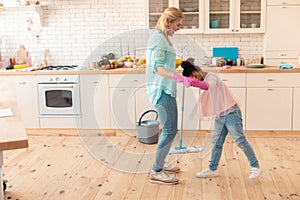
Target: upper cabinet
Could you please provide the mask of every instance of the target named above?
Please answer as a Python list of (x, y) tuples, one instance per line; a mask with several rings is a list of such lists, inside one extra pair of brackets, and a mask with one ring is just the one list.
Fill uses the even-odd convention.
[(174, 1), (174, 6), (177, 7), (183, 12), (184, 16), (183, 23), (180, 32), (183, 33), (203, 33), (205, 20), (204, 19), (204, 1), (200, 0), (188, 0), (190, 1), (182, 0), (177, 0), (179, 1)]
[(265, 28), (264, 23), (265, 18), (266, 0), (205, 0), (205, 32), (208, 33), (263, 33)]
[(184, 16), (183, 23), (180, 32), (183, 33), (203, 33), (204, 27), (204, 1), (200, 0), (191, 0), (187, 1), (181, 0), (149, 0), (147, 6), (148, 18), (147, 20), (149, 29), (150, 28), (154, 28), (160, 16), (165, 9), (169, 7), (177, 7), (183, 12)]
[(191, 0), (187, 1), (181, 0), (148, 0), (147, 6), (146, 6), (148, 15), (147, 20), (148, 27), (154, 28), (163, 10), (171, 6), (179, 8), (183, 13), (185, 17), (181, 28), (180, 33), (231, 33), (264, 33), (265, 29), (265, 25), (264, 20), (265, 20), (266, 0)]
[(297, 60), (300, 50), (300, 28), (299, 24), (300, 12), (300, 0), (268, 0), (267, 3), (266, 27), (265, 42), (264, 46), (265, 50), (265, 63), (269, 65), (274, 65), (276, 66), (281, 64), (288, 63), (293, 65), (297, 65)]

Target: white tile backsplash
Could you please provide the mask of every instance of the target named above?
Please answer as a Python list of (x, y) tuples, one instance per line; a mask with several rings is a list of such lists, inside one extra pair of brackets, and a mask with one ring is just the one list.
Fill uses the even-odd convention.
[[(0, 10), (0, 38), (6, 37), (1, 50), (3, 56), (11, 56), (15, 55), (20, 45), (24, 44), (27, 50), (31, 54), (33, 61), (37, 61), (42, 60), (42, 53), (46, 48), (50, 51), (48, 63), (53, 64), (76, 64), (81, 65), (93, 50), (107, 40), (119, 34), (132, 30), (145, 28), (145, 24), (146, 18), (144, 1), (138, 0), (75, 0), (71, 1), (63, 0), (45, 0), (40, 2), (48, 5), (43, 7), (43, 22), (44, 26), (40, 33), (37, 27), (28, 32), (26, 21), (29, 17), (35, 25), (37, 22), (36, 13), (30, 8), (6, 8)], [(198, 35), (194, 34), (189, 36), (205, 49), (208, 54), (211, 55), (213, 47), (229, 47), (234, 46), (239, 47), (239, 52), (240, 56), (261, 56), (263, 53), (263, 34), (222, 34)]]

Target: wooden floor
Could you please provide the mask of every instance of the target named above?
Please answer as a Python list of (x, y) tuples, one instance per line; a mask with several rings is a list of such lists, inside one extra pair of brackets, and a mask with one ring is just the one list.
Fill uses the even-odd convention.
[[(258, 132), (254, 133), (246, 132), (248, 140), (252, 145), (263, 169), (263, 175), (257, 180), (248, 180), (249, 166), (244, 155), (232, 141), (231, 136), (227, 138), (220, 164), (218, 177), (210, 179), (200, 179), (195, 177), (195, 173), (207, 167), (210, 156), (200, 159), (198, 154), (186, 154), (177, 156), (175, 164), (181, 168), (182, 172), (176, 175), (181, 181), (178, 185), (159, 185), (149, 183), (147, 173), (136, 173), (122, 172), (109, 166), (105, 160), (99, 160), (95, 154), (90, 154), (90, 150), (85, 145), (82, 137), (72, 135), (54, 134), (47, 134), (43, 131), (41, 135), (37, 135), (29, 133), (29, 148), (4, 152), (4, 163), (3, 170), (4, 178), (8, 180), (5, 199), (20, 200), (37, 200), (41, 199), (62, 200), (75, 200), (79, 199), (90, 200), (97, 199), (101, 200), (108, 199), (120, 200), (124, 199), (133, 200), (142, 199), (149, 200), (153, 199), (204, 200), (259, 200), (300, 199), (300, 132)], [(133, 151), (137, 153), (154, 152), (156, 145), (145, 145), (138, 142), (137, 138), (124, 134), (119, 134), (115, 136), (106, 136), (98, 134), (97, 138), (105, 138), (110, 141), (112, 146), (118, 146), (124, 151)], [(203, 140), (203, 135), (197, 133), (193, 145), (201, 145)], [(87, 135), (86, 138), (94, 138), (96, 137)], [(110, 158), (113, 155), (106, 155)], [(127, 164), (133, 161), (128, 160)]]

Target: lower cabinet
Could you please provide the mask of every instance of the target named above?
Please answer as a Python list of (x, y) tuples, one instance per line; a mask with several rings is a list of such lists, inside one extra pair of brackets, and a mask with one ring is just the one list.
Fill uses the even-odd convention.
[(39, 115), (38, 100), (37, 85), (36, 76), (34, 75), (1, 75), (0, 80), (2, 82), (5, 84), (10, 84), (13, 89), (15, 90), (15, 94), (19, 111), (25, 128), (39, 128), (40, 126)]
[(36, 76), (33, 76), (26, 75), (22, 76), (14, 76), (13, 79), (15, 88), (15, 92), (19, 108), (24, 125), (27, 128), (39, 128), (40, 124), (39, 119), (38, 96), (37, 87), (37, 83)]
[[(136, 121), (138, 122), (140, 118), (141, 118), (143, 113), (144, 113), (148, 110), (155, 110), (155, 109), (150, 103), (149, 98), (148, 100), (147, 89), (144, 87), (140, 87), (142, 88), (136, 88), (135, 91), (135, 97), (136, 103), (135, 107), (136, 111)], [(148, 113), (150, 114), (145, 114), (142, 119), (143, 120), (152, 120), (156, 118), (156, 114), (154, 113)]]
[(109, 107), (110, 103), (109, 98), (108, 79), (108, 75), (99, 74), (97, 75), (81, 75), (80, 78), (81, 105), (81, 112), (82, 120), (81, 127), (84, 129), (110, 129), (110, 112)]
[(293, 130), (300, 130), (300, 88), (294, 88), (294, 92), (293, 105)]
[(135, 101), (134, 88), (125, 88), (120, 87), (116, 88), (110, 88), (110, 101), (111, 123), (111, 128), (114, 129), (134, 129), (136, 128), (135, 123), (136, 125), (135, 110)]
[(247, 88), (247, 92), (246, 121), (246, 129), (249, 130), (292, 130), (292, 106), (293, 88)]

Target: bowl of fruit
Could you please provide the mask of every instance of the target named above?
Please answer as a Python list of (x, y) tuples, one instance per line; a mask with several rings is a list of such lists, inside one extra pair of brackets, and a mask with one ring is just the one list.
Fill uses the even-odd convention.
[(130, 68), (133, 66), (135, 59), (134, 57), (123, 57), (124, 66)]
[(131, 68), (133, 66), (134, 62), (132, 61), (125, 61), (124, 63), (125, 67)]

